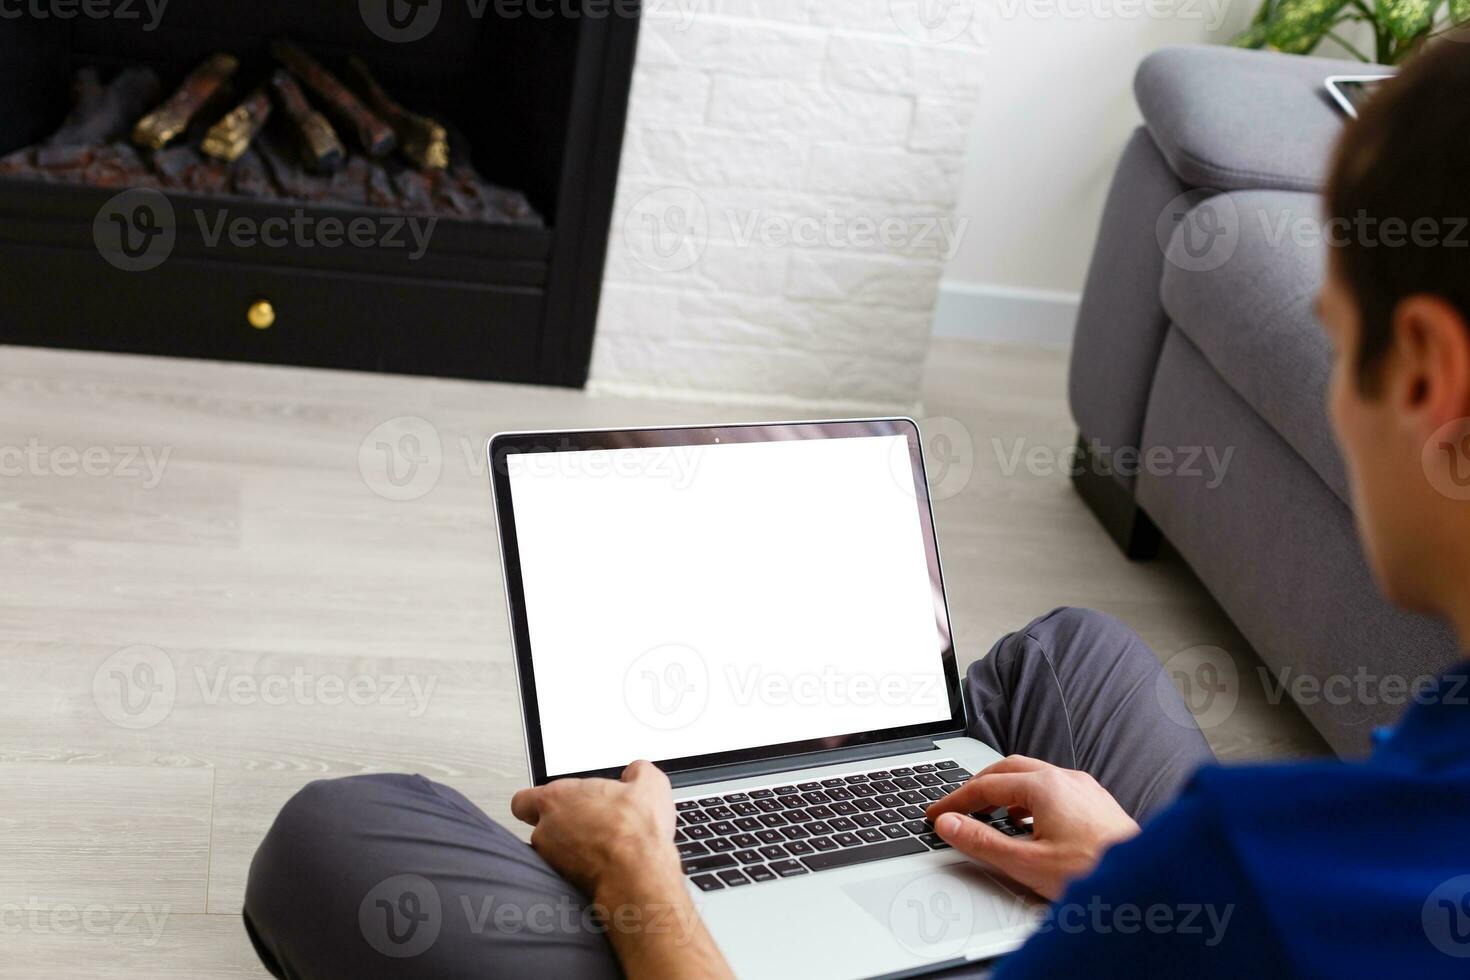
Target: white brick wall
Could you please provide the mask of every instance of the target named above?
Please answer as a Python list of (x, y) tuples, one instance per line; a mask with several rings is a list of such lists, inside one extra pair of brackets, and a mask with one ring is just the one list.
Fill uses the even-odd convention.
[(978, 0), (647, 0), (593, 365), (593, 387), (598, 390), (897, 409), (914, 406), (940, 274), (966, 228), (953, 217), (985, 51), (983, 9)]

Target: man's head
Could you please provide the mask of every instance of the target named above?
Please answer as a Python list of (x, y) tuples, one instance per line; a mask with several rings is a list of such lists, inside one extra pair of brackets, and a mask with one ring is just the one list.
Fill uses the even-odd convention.
[(1470, 568), (1470, 423), (1457, 424), (1470, 416), (1470, 44), (1446, 41), (1422, 53), (1371, 101), (1341, 139), (1326, 195), (1331, 243), (1328, 276), (1318, 307), (1335, 351), (1329, 411), (1347, 462), (1361, 536), (1380, 584), (1394, 601), (1422, 611), (1453, 615), (1454, 591), (1467, 592), (1466, 570)]

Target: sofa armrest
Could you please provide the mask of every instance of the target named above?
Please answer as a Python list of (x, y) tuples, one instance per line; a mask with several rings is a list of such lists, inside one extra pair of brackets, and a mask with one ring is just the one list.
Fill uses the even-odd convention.
[(1392, 74), (1390, 67), (1214, 46), (1181, 46), (1160, 49), (1143, 60), (1135, 76), (1134, 93), (1149, 131), (1174, 173), (1189, 187), (1224, 191), (1250, 189), (1319, 191), (1325, 177), (1333, 145), (1343, 126), (1343, 117), (1322, 86), (1328, 76), (1339, 74)]
[[(1147, 132), (1140, 127), (1129, 140), (1112, 181), (1077, 318), (1069, 377), (1069, 401), (1083, 439), (1104, 453), (1139, 446), (1150, 389), (1169, 324), (1159, 295), (1165, 254), (1158, 242), (1158, 224), (1172, 202), (1187, 190), (1167, 164)], [(1131, 490), (1132, 478), (1119, 478), (1119, 482)]]

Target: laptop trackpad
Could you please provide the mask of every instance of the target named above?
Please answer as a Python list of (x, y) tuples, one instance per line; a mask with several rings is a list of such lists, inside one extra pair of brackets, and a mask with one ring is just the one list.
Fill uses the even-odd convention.
[(843, 887), (843, 891), (895, 937), (902, 946), (921, 960), (938, 961), (956, 957), (979, 938), (996, 930), (1015, 927), (1034, 920), (1033, 903), (1018, 887), (1006, 884), (964, 860), (948, 865), (860, 881)]

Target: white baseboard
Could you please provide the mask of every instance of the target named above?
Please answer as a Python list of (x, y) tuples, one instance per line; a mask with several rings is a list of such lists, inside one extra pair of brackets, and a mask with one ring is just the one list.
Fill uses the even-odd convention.
[(1070, 345), (1080, 299), (1079, 294), (1047, 290), (958, 282), (946, 282), (941, 285), (935, 313), (933, 332), (936, 337), (1017, 343), (1051, 347)]

